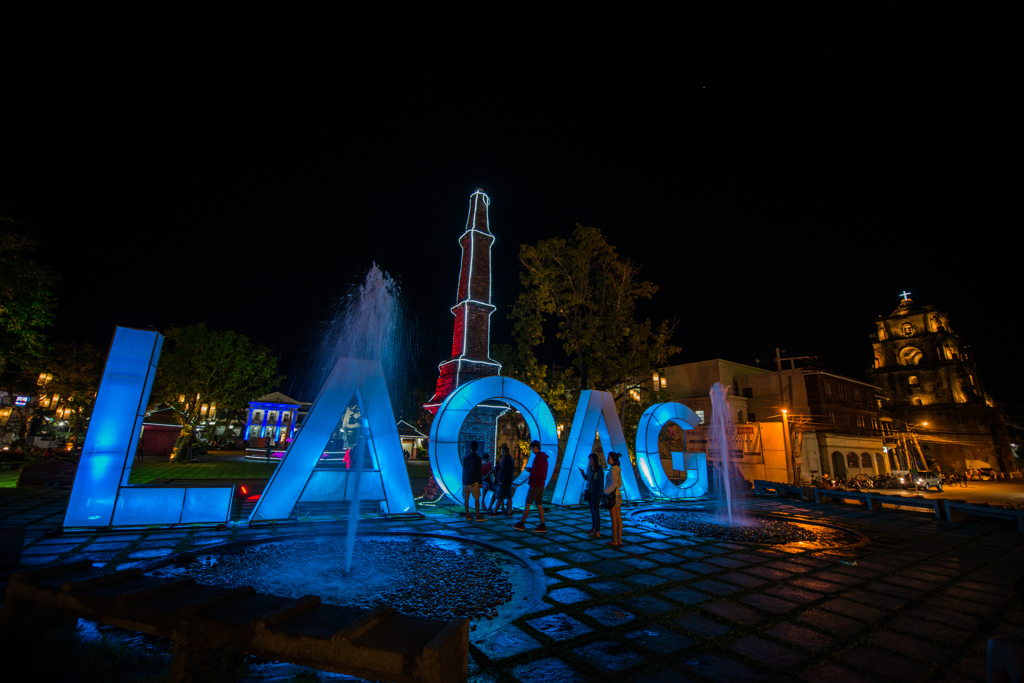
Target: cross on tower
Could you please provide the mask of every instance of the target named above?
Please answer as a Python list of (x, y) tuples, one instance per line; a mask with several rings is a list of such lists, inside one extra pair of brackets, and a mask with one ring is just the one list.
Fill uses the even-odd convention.
[(903, 298), (904, 302), (909, 300), (908, 298), (911, 293), (906, 291), (905, 291), (900, 294)]

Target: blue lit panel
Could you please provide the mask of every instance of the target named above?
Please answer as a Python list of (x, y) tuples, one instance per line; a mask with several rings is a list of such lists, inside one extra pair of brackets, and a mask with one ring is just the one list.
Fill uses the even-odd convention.
[(182, 513), (186, 491), (185, 487), (168, 488), (128, 487), (121, 490), (118, 496), (113, 519), (113, 526), (136, 525), (169, 525), (179, 523)]
[(705, 495), (708, 490), (707, 461), (706, 453), (698, 452), (673, 453), (673, 463), (677, 462), (677, 456), (682, 458), (687, 476), (682, 485), (672, 483), (665, 471), (659, 454), (658, 439), (662, 428), (671, 421), (684, 430), (694, 429), (700, 422), (699, 417), (690, 409), (679, 403), (671, 402), (652, 405), (641, 416), (636, 437), (636, 453), (639, 470), (647, 485), (655, 496), (672, 499), (695, 498)]
[(160, 333), (117, 327), (109, 350), (64, 519), (65, 527), (105, 527), (114, 523), (114, 508), (120, 486), (127, 486), (138, 440), (163, 341)]
[[(352, 499), (357, 477), (353, 471), (341, 469), (326, 469), (314, 471), (300, 498), (300, 502), (338, 502)], [(358, 478), (359, 499), (384, 501), (385, 495), (380, 474), (376, 471), (364, 470)]]
[[(458, 440), (462, 425), (472, 407), (487, 401), (500, 401), (510, 404), (521, 413), (529, 429), (532, 438), (541, 441), (541, 450), (548, 455), (548, 469), (545, 483), (549, 482), (553, 474), (558, 451), (555, 421), (550, 409), (533, 389), (523, 383), (508, 377), (493, 376), (474, 380), (460, 386), (446, 398), (439, 408), (431, 426), (428, 448), (429, 458), (434, 479), (444, 492), (459, 503), (463, 503), (462, 486), (462, 469)], [(524, 507), (528, 488), (524, 485), (530, 473), (523, 471), (513, 483), (518, 487), (513, 497), (513, 506)], [(526, 467), (531, 466), (535, 456), (531, 452)]]
[(181, 513), (181, 523), (187, 524), (210, 523), (225, 523), (229, 520), (232, 500), (234, 495), (234, 485), (227, 486), (205, 486), (187, 487), (185, 495), (184, 506)]
[[(605, 454), (613, 451), (621, 454), (624, 460), (628, 458), (628, 451), (624, 434), (615, 407), (613, 396), (608, 392), (585, 390), (580, 396), (552, 500), (553, 505), (579, 505), (585, 480), (579, 473), (578, 468), (587, 469), (589, 455), (592, 451), (596, 435)], [(640, 500), (639, 489), (631, 466), (621, 466), (623, 483), (622, 492), (623, 500)]]
[[(286, 519), (303, 494), (338, 422), (354, 394), (359, 405), (368, 434), (367, 442), (373, 468), (363, 471), (361, 478), (367, 480), (376, 478), (381, 494), (381, 510), (390, 514), (415, 511), (415, 506), (399, 437), (380, 362), (341, 357), (282, 459), (250, 517), (248, 522)], [(321, 479), (319, 474), (309, 495), (330, 495), (328, 491), (345, 491), (344, 483), (339, 489), (329, 481), (330, 475)]]

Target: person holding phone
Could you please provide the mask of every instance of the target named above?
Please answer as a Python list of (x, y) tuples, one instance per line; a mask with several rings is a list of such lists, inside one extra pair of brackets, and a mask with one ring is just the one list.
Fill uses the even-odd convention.
[(600, 463), (600, 456), (592, 452), (589, 456), (587, 469), (578, 468), (586, 483), (583, 495), (588, 504), (592, 518), (592, 529), (586, 534), (593, 538), (599, 538), (601, 517), (599, 504), (601, 499), (602, 485), (604, 481), (604, 473)]

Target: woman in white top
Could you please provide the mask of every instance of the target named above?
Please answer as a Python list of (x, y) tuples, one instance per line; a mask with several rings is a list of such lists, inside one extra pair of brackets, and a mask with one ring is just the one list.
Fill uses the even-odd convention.
[(621, 493), (622, 482), (621, 471), (619, 464), (620, 454), (615, 452), (609, 452), (607, 457), (609, 468), (606, 476), (604, 494), (615, 495), (615, 505), (610, 510), (613, 541), (606, 542), (606, 545), (615, 546), (621, 546), (622, 544)]

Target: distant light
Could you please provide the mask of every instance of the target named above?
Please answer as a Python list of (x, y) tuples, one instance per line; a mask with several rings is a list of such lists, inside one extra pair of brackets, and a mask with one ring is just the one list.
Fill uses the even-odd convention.
[(924, 426), (928, 426), (928, 422), (923, 422), (922, 425)]
[(784, 414), (788, 413), (788, 410), (786, 409), (782, 409), (782, 413)]

